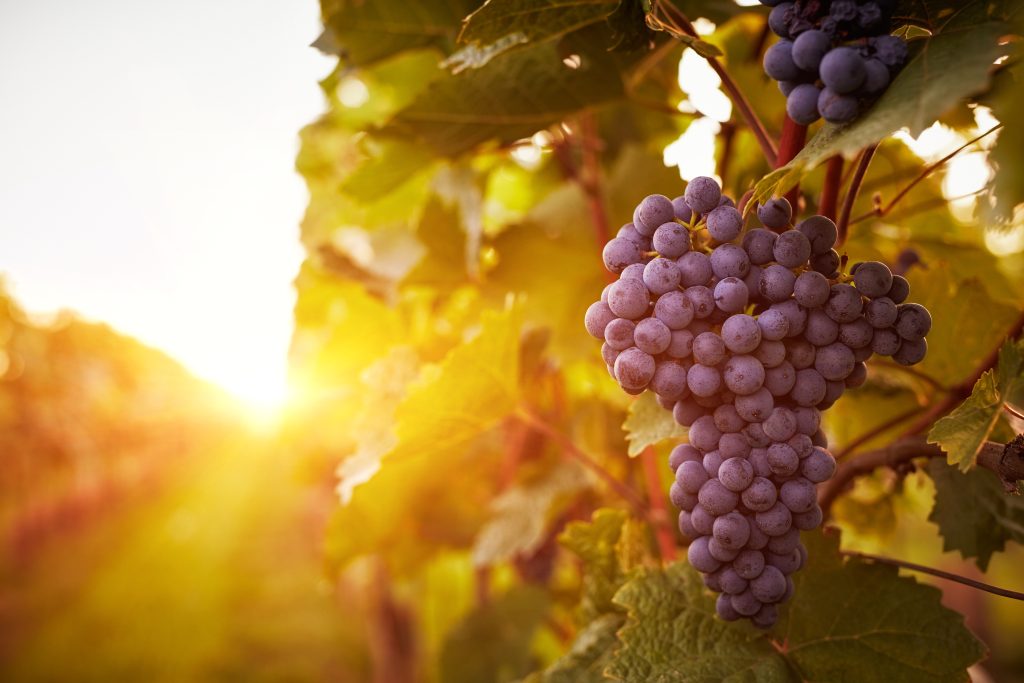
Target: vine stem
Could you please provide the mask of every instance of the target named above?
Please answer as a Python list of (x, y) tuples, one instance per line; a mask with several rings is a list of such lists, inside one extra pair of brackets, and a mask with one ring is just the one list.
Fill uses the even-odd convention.
[(653, 448), (649, 446), (640, 453), (640, 458), (651, 508), (650, 515), (661, 557), (664, 562), (673, 562), (677, 555), (675, 539), (670, 523), (671, 519), (666, 501), (659, 474), (657, 457)]
[(935, 171), (947, 163), (967, 148), (1003, 127), (1002, 122), (991, 128), (965, 143), (939, 160), (927, 166), (909, 183), (904, 187), (884, 206), (878, 206), (873, 210), (854, 219), (851, 223), (855, 223), (873, 217), (882, 217), (886, 215), (915, 187)]
[(842, 551), (841, 554), (849, 557), (853, 557), (880, 564), (892, 566), (926, 574), (958, 583), (999, 596), (1024, 601), (1024, 593), (998, 587), (960, 575), (902, 560), (895, 559), (854, 551)]
[(593, 472), (630, 505), (638, 516), (644, 518), (648, 518), (646, 502), (634, 491), (623, 483), (575, 445), (570, 438), (538, 416), (524, 409), (519, 411), (518, 416), (525, 423), (544, 434), (559, 444), (565, 454), (577, 460)]
[(580, 116), (581, 140), (581, 152), (583, 171), (580, 181), (581, 186), (588, 200), (596, 240), (600, 249), (610, 238), (610, 225), (605, 208), (600, 161), (600, 147), (601, 143), (597, 131), (597, 127), (593, 112), (587, 111)]
[(822, 193), (819, 203), (818, 213), (829, 218), (834, 221), (836, 216), (839, 189), (841, 184), (844, 161), (842, 155), (835, 155), (828, 160)]
[(848, 233), (851, 213), (865, 175), (878, 144), (876, 143), (865, 148), (861, 153), (852, 180), (844, 198), (843, 206), (837, 222), (838, 237), (837, 242), (837, 248), (845, 243)]
[[(775, 167), (778, 153), (765, 127), (738, 86), (718, 59), (711, 55), (702, 55), (720, 78), (724, 88), (757, 140), (762, 152), (771, 167)], [(686, 16), (670, 2), (662, 2), (655, 0), (655, 7), (667, 14), (672, 25), (681, 33), (693, 38), (700, 40), (700, 36)]]
[[(787, 113), (784, 117), (778, 157), (774, 167), (779, 168), (790, 162), (803, 148), (806, 142), (807, 126), (795, 123)], [(785, 196), (792, 206), (794, 215), (799, 212), (798, 204), (800, 196), (799, 185), (795, 185)]]

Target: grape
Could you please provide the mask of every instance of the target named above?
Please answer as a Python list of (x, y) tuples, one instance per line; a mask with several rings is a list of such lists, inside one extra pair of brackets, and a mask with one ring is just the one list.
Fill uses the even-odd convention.
[(668, 349), (671, 339), (671, 330), (661, 321), (656, 318), (645, 318), (637, 323), (634, 332), (635, 345), (642, 351), (651, 355), (657, 355)]
[(695, 396), (702, 397), (708, 397), (714, 395), (720, 390), (721, 384), (721, 377), (717, 369), (697, 363), (690, 368), (687, 373), (687, 384), (689, 389)]
[(698, 534), (706, 536), (711, 536), (713, 529), (713, 524), (716, 518), (698, 505), (692, 510), (690, 520)]
[(677, 362), (658, 362), (655, 371), (650, 383), (650, 387), (657, 395), (674, 403), (675, 400), (684, 396), (688, 390), (686, 369)]
[(778, 555), (790, 553), (795, 550), (800, 542), (800, 534), (798, 529), (790, 528), (786, 533), (769, 539), (766, 547), (767, 555), (774, 554)]
[(703, 332), (694, 339), (693, 348), (693, 353), (694, 357), (697, 362), (707, 366), (716, 366), (725, 359), (726, 352), (726, 348), (725, 344), (720, 336), (712, 332)]
[(689, 287), (697, 285), (706, 285), (711, 278), (713, 273), (709, 257), (698, 251), (689, 251), (676, 260), (680, 275), (680, 284), (685, 287)]
[(831, 50), (822, 58), (819, 69), (819, 74), (826, 87), (839, 94), (848, 94), (857, 91), (864, 82), (866, 75), (866, 70), (863, 59), (855, 49), (848, 47), (838, 47)]
[(741, 418), (736, 411), (734, 406), (730, 404), (725, 404), (715, 409), (713, 416), (716, 426), (722, 434), (729, 433), (739, 433), (746, 425), (746, 421)]
[(624, 269), (620, 275), (620, 280), (633, 279), (640, 281), (642, 284), (643, 276), (643, 271), (647, 263), (643, 262), (641, 263), (631, 264)]
[[(705, 586), (711, 590), (717, 592), (721, 592), (722, 588), (718, 580), (718, 573), (716, 572), (702, 575), (702, 579)], [(709, 539), (708, 547), (710, 551), (711, 544)]]
[(697, 462), (689, 461), (682, 464), (676, 473), (676, 482), (687, 492), (697, 494), (701, 487), (709, 478), (707, 473), (702, 464)]
[(671, 471), (676, 472), (683, 462), (692, 461), (700, 461), (702, 457), (699, 451), (689, 444), (679, 444), (672, 449), (669, 458), (669, 463)]
[(658, 227), (673, 220), (675, 216), (675, 211), (671, 200), (661, 194), (654, 194), (644, 198), (638, 206), (634, 215), (634, 226), (639, 233), (648, 237), (653, 236)]
[(853, 21), (857, 16), (857, 3), (852, 0), (834, 0), (830, 8), (830, 16), (837, 21)]
[(609, 291), (608, 305), (615, 315), (622, 318), (637, 319), (646, 313), (650, 304), (649, 292), (643, 282), (633, 279), (621, 279), (613, 283)]
[(762, 4), (771, 6), (775, 5), (769, 15), (768, 24), (771, 30), (779, 36), (785, 38), (789, 38), (789, 32), (787, 14), (793, 7), (793, 2), (766, 2), (762, 0)]
[(820, 30), (810, 30), (802, 33), (794, 40), (791, 53), (794, 63), (803, 70), (811, 72), (817, 72), (822, 59), (829, 51), (831, 47), (831, 38)]
[(909, 282), (902, 276), (898, 275), (894, 275), (892, 285), (887, 295), (896, 305), (904, 302), (909, 294)]
[(735, 404), (738, 414), (749, 422), (760, 422), (769, 414), (774, 407), (774, 400), (770, 392), (766, 388), (762, 387), (750, 395), (737, 396), (735, 400)]
[(685, 201), (685, 196), (679, 196), (670, 201), (672, 202), (675, 218), (686, 223), (690, 223), (692, 218), (692, 211)]
[(801, 307), (795, 300), (789, 300), (771, 305), (771, 309), (781, 312), (786, 318), (789, 324), (789, 329), (788, 336), (793, 337), (802, 333), (805, 327), (807, 317), (806, 310)]
[(738, 620), (742, 616), (732, 605), (730, 594), (721, 593), (716, 600), (716, 612), (720, 618), (725, 621), (730, 622)]
[[(821, 416), (820, 412), (816, 409), (811, 407), (797, 407), (792, 409), (797, 421), (797, 429), (800, 434), (809, 436), (813, 434), (820, 428)], [(806, 455), (801, 453), (801, 458)]]
[(873, 58), (869, 58), (864, 61), (866, 74), (864, 83), (862, 88), (865, 93), (872, 94), (881, 93), (889, 85), (890, 79), (890, 73), (888, 68), (879, 59)]
[(671, 341), (666, 353), (669, 357), (679, 359), (687, 358), (692, 352), (693, 333), (688, 330), (673, 330), (671, 334)]
[(754, 550), (763, 550), (766, 546), (770, 538), (756, 525), (754, 518), (748, 517), (751, 529), (750, 538), (747, 544), (747, 548)]
[(823, 515), (821, 508), (816, 505), (809, 511), (802, 513), (793, 514), (793, 524), (797, 529), (804, 530), (811, 530), (817, 528), (822, 523)]
[(797, 230), (804, 234), (810, 242), (812, 255), (820, 255), (828, 253), (834, 246), (838, 238), (838, 232), (836, 224), (830, 219), (824, 216), (811, 216), (797, 225)]
[(783, 38), (765, 51), (762, 65), (766, 74), (777, 81), (788, 80), (803, 81), (803, 75), (800, 68), (795, 64), (793, 57), (793, 43)]
[(694, 509), (697, 505), (697, 496), (685, 492), (675, 481), (670, 487), (669, 493), (671, 501), (675, 507), (688, 511)]
[(605, 342), (601, 347), (601, 352), (602, 358), (607, 365), (612, 365), (619, 354), (620, 351), (611, 347)]
[(692, 540), (696, 538), (700, 535), (693, 526), (691, 519), (691, 513), (681, 509), (677, 519), (677, 525), (681, 534), (685, 537)]
[(701, 285), (697, 285), (686, 288), (683, 293), (691, 303), (696, 318), (704, 318), (711, 314), (715, 309), (715, 305), (714, 295), (710, 289)]
[(869, 346), (874, 334), (874, 329), (863, 316), (851, 322), (840, 325), (839, 330), (839, 341), (853, 349), (859, 349)]
[(771, 231), (760, 228), (756, 228), (745, 234), (742, 243), (742, 247), (748, 254), (749, 259), (752, 264), (761, 265), (768, 263), (774, 259), (773, 250), (777, 235)]
[(757, 550), (751, 549), (741, 550), (732, 563), (732, 567), (739, 577), (749, 580), (757, 577), (763, 571), (765, 564), (765, 559), (763, 553)]
[[(696, 403), (681, 400), (677, 402), (673, 408), (673, 419), (678, 423), (685, 426), (691, 425), (696, 419), (705, 414), (706, 411)], [(688, 370), (688, 380), (692, 370)]]
[(898, 37), (889, 35), (883, 35), (872, 38), (870, 42), (871, 46), (874, 50), (875, 57), (885, 65), (891, 69), (896, 68), (902, 65), (906, 59), (908, 52), (906, 42)]
[(792, 522), (791, 513), (787, 507), (780, 502), (777, 501), (772, 507), (767, 510), (755, 513), (755, 522), (760, 530), (770, 537), (782, 535), (792, 526)]
[[(722, 588), (723, 594), (733, 595), (741, 593), (747, 589), (749, 581), (743, 578), (730, 566), (726, 566), (719, 570), (719, 583)], [(746, 526), (745, 519), (743, 524)], [(749, 534), (749, 526), (748, 528), (748, 536)]]
[(693, 541), (688, 547), (687, 554), (690, 565), (699, 571), (709, 574), (719, 569), (721, 563), (713, 558), (708, 548), (708, 544), (710, 540), (710, 536), (701, 536)]
[(742, 279), (747, 291), (748, 299), (748, 303), (756, 303), (761, 301), (759, 287), (761, 275), (763, 271), (761, 267), (756, 265), (751, 265), (746, 276)]
[(797, 426), (796, 421), (796, 417), (792, 411), (784, 407), (776, 407), (766, 419), (763, 424), (763, 428), (767, 436), (777, 442), (785, 441), (792, 437), (796, 432)]
[(706, 176), (698, 176), (689, 182), (684, 193), (686, 204), (694, 211), (701, 214), (706, 214), (718, 207), (721, 196), (721, 188), (715, 180)]
[(750, 534), (750, 527), (746, 518), (739, 512), (733, 511), (716, 518), (713, 527), (713, 536), (724, 549), (740, 551), (747, 542)]
[(710, 477), (717, 477), (723, 460), (720, 453), (716, 451), (711, 451), (704, 456), (703, 463), (705, 469)]
[(774, 263), (763, 270), (759, 285), (759, 291), (764, 298), (774, 303), (786, 300), (792, 295), (796, 277), (789, 268)]
[(615, 377), (624, 388), (640, 390), (646, 387), (654, 375), (655, 367), (655, 361), (650, 355), (632, 346), (619, 354), (615, 361), (614, 366)]
[(835, 249), (830, 249), (829, 251), (819, 255), (812, 255), (810, 262), (812, 269), (828, 277), (835, 277), (838, 273), (838, 268), (840, 264), (840, 258)]
[(767, 450), (767, 462), (773, 474), (784, 477), (789, 476), (796, 472), (800, 465), (800, 461), (796, 452), (792, 447), (785, 443), (773, 443)]
[(816, 504), (816, 492), (814, 484), (806, 478), (798, 477), (782, 484), (779, 494), (779, 499), (794, 513), (804, 513), (810, 511)]
[(737, 457), (744, 458), (748, 456), (751, 450), (751, 447), (745, 436), (739, 433), (726, 433), (721, 436), (718, 443), (718, 449), (724, 460)]
[(831, 89), (826, 87), (819, 93), (818, 108), (822, 117), (830, 123), (845, 123), (854, 120), (859, 112), (859, 103), (855, 96), (840, 94)]
[(623, 351), (634, 345), (634, 333), (636, 324), (629, 320), (622, 318), (615, 318), (605, 327), (604, 334), (606, 342), (610, 348), (619, 351)]
[(797, 371), (813, 366), (814, 361), (816, 354), (816, 348), (804, 339), (794, 339), (789, 342), (787, 346), (787, 359)]
[(836, 284), (831, 287), (830, 297), (824, 308), (827, 315), (838, 323), (851, 322), (862, 314), (863, 306), (860, 294), (853, 286), (846, 284)]
[[(786, 354), (786, 347), (782, 342), (767, 338), (765, 330), (767, 325), (774, 329), (775, 325), (771, 321), (771, 316), (768, 323), (762, 323), (769, 310), (759, 316), (758, 321), (762, 331), (762, 341), (753, 354), (762, 364), (767, 369), (775, 368), (782, 364), (785, 360)], [(788, 331), (788, 319), (785, 324)], [(774, 314), (779, 312), (770, 309)]]
[(854, 275), (854, 284), (860, 293), (871, 298), (884, 297), (892, 286), (893, 278), (892, 273), (885, 264), (875, 261), (859, 263)]
[(652, 260), (644, 267), (643, 281), (649, 291), (657, 296), (676, 289), (680, 282), (680, 271), (675, 262), (669, 259), (659, 257)]
[(872, 355), (872, 351), (869, 345), (861, 348), (854, 348), (853, 350), (855, 361), (858, 363), (862, 363), (868, 360)]
[(786, 104), (786, 112), (793, 121), (801, 125), (810, 125), (820, 118), (818, 107), (818, 101), (821, 90), (816, 85), (809, 83), (804, 83), (797, 86), (788, 94)]
[(690, 299), (681, 291), (670, 291), (659, 297), (655, 303), (654, 310), (655, 317), (663, 323), (671, 330), (680, 330), (688, 326), (694, 318), (694, 309)]
[[(782, 229), (788, 226), (791, 220), (793, 211), (791, 205), (785, 197), (772, 199), (765, 203), (758, 206), (757, 213), (759, 219), (766, 227), (774, 229)], [(774, 243), (774, 233), (767, 233), (772, 236), (770, 241)], [(747, 248), (746, 240), (745, 238), (743, 247)], [(770, 255), (764, 262), (772, 259)], [(753, 261), (753, 255), (751, 254), (751, 258)]]
[(893, 360), (902, 365), (913, 365), (923, 360), (927, 352), (927, 342), (925, 338), (903, 339), (898, 351), (892, 355)]
[(743, 218), (737, 209), (727, 205), (714, 208), (706, 218), (706, 226), (711, 237), (720, 242), (729, 242), (737, 237), (743, 228)]
[(895, 331), (888, 329), (876, 330), (872, 339), (871, 350), (875, 353), (885, 356), (892, 356), (900, 349), (901, 339)]
[(760, 575), (750, 581), (750, 589), (754, 597), (763, 603), (773, 603), (779, 600), (785, 592), (786, 585), (785, 578), (782, 572), (775, 567), (767, 564)]
[(808, 238), (798, 230), (789, 230), (779, 235), (775, 243), (773, 251), (776, 262), (788, 268), (795, 268), (806, 263), (811, 254), (811, 247)]
[(867, 377), (867, 370), (866, 365), (862, 362), (857, 362), (849, 376), (844, 381), (846, 388), (856, 388), (863, 385), (866, 381)]
[(764, 382), (766, 374), (763, 365), (755, 358), (748, 355), (732, 356), (726, 363), (723, 372), (724, 381), (729, 390), (740, 396), (751, 394), (760, 389)]
[(711, 253), (710, 262), (713, 274), (718, 278), (735, 277), (742, 279), (749, 272), (750, 262), (745, 251), (738, 245), (728, 243), (719, 246)]
[[(752, 466), (755, 477), (771, 478), (772, 474), (771, 470), (767, 462), (767, 449), (763, 447), (752, 448), (748, 460)], [(764, 441), (758, 441), (758, 443), (770, 444), (771, 442), (766, 436)]]
[(808, 368), (797, 371), (794, 386), (790, 394), (791, 398), (800, 406), (811, 407), (819, 403), (824, 399), (826, 388), (825, 379), (817, 370)]
[(734, 277), (728, 277), (719, 281), (716, 285), (714, 291), (714, 297), (717, 307), (726, 312), (733, 313), (741, 311), (746, 307), (748, 300), (748, 291), (747, 287), (742, 280)]
[(723, 461), (718, 473), (719, 479), (725, 487), (734, 492), (741, 493), (751, 485), (754, 477), (753, 467), (748, 461), (740, 457), (734, 457)]
[(699, 504), (709, 513), (713, 515), (723, 515), (734, 510), (739, 500), (739, 495), (727, 488), (718, 479), (709, 479), (700, 489), (698, 496)]
[(722, 435), (715, 425), (712, 416), (707, 415), (696, 420), (689, 430), (689, 439), (690, 443), (703, 452), (709, 452), (715, 450)]
[(864, 309), (864, 315), (866, 320), (873, 328), (884, 329), (890, 327), (896, 322), (898, 311), (895, 303), (889, 297), (885, 296), (871, 300), (867, 303)]
[(653, 236), (652, 246), (662, 257), (673, 259), (680, 257), (690, 249), (690, 237), (686, 228), (674, 222), (669, 222), (658, 227)]
[[(802, 565), (802, 556), (798, 550), (795, 548), (785, 553), (778, 553), (770, 552), (766, 553), (766, 564), (768, 568), (776, 569), (783, 574), (790, 574), (799, 570)], [(783, 595), (787, 592), (784, 590)]]
[(727, 348), (734, 353), (741, 354), (749, 353), (756, 349), (761, 340), (761, 332), (756, 320), (751, 316), (743, 314), (737, 314), (729, 317), (722, 325), (721, 336)]
[(832, 343), (838, 338), (839, 332), (839, 324), (833, 320), (820, 309), (812, 309), (808, 312), (806, 327), (804, 333), (805, 339), (816, 346), (824, 346)]
[(633, 223), (627, 223), (618, 230), (616, 237), (620, 238), (624, 238), (635, 243), (639, 247), (641, 251), (644, 251), (644, 247), (648, 239), (639, 233), (636, 229)]
[(803, 459), (800, 468), (801, 474), (809, 481), (815, 483), (820, 483), (826, 481), (834, 474), (836, 466), (834, 458), (826, 451), (820, 447), (816, 447), (810, 455)]
[(790, 393), (796, 381), (796, 371), (789, 362), (785, 361), (778, 366), (766, 370), (764, 384), (765, 388), (771, 393), (773, 397), (783, 397)]
[(930, 330), (932, 323), (931, 315), (925, 307), (915, 303), (901, 304), (898, 308), (898, 315), (895, 330), (903, 340), (915, 340), (923, 338)]
[(751, 621), (753, 625), (761, 629), (769, 629), (778, 621), (778, 611), (775, 605), (771, 604), (763, 604), (756, 614), (751, 617)]
[(812, 442), (815, 446), (822, 448), (827, 448), (828, 446), (827, 438), (824, 433), (820, 428), (811, 436)]
[(731, 604), (734, 610), (740, 615), (750, 617), (758, 613), (762, 607), (762, 603), (754, 597), (749, 587), (747, 590), (739, 594), (731, 596)]
[(598, 339), (603, 339), (606, 326), (616, 317), (606, 303), (599, 301), (591, 305), (587, 310), (585, 316), (585, 327), (589, 334)]
[(609, 241), (605, 246), (602, 253), (605, 266), (610, 272), (619, 273), (629, 265), (639, 263), (642, 259), (641, 251), (635, 242), (623, 237), (616, 237)]

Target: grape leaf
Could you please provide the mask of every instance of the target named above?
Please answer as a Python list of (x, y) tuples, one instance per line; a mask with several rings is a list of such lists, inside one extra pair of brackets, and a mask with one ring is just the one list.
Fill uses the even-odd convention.
[(479, 3), (474, 0), (429, 0), (412, 3), (372, 2), (359, 2), (352, 0), (325, 0), (322, 5), (326, 33), (313, 44), (324, 52), (336, 55), (352, 66), (365, 66), (408, 50), (431, 46), (452, 45), (463, 18)]
[(489, 0), (465, 19), (458, 41), (484, 46), (494, 43), (510, 35), (520, 35), (522, 42), (537, 42), (561, 36), (607, 17), (614, 11), (620, 0), (507, 0), (501, 1)]
[(616, 633), (624, 621), (624, 616), (616, 613), (609, 613), (601, 616), (587, 624), (577, 635), (567, 652), (543, 671), (533, 674), (525, 679), (522, 683), (595, 683), (609, 680), (604, 674), (604, 670), (610, 660), (614, 647), (617, 643)]
[[(965, 11), (955, 13), (936, 35), (917, 42), (906, 65), (879, 100), (852, 124), (826, 124), (791, 162), (764, 177), (755, 187), (754, 200), (762, 202), (774, 195), (782, 194), (799, 182), (800, 178), (823, 161), (837, 154), (850, 155), (906, 126), (915, 137), (961, 99), (984, 91), (988, 85), (993, 62), (1007, 53), (1008, 47), (999, 44), (1000, 38), (1008, 32), (1010, 26), (983, 13)], [(985, 6), (982, 0), (973, 0), (963, 4), (970, 7)]]
[[(998, 144), (994, 145), (989, 154), (989, 159), (995, 168), (993, 193), (995, 200), (994, 206), (988, 209), (997, 221), (1005, 222), (1012, 218), (1015, 208), (1024, 202), (1024, 176), (1019, 165), (1019, 152), (1015, 154), (1014, 150), (1024, 149), (1024, 131), (1020, 125), (1007, 125), (999, 133)], [(993, 98), (990, 103), (994, 114), (1000, 121), (1014, 123), (1024, 120), (1024, 97), (1019, 96), (1024, 85), (1024, 73), (1017, 62), (1015, 66), (1007, 68), (1005, 72), (999, 75)]]
[(969, 397), (948, 415), (937, 421), (928, 434), (928, 442), (938, 444), (947, 454), (949, 465), (958, 465), (963, 472), (973, 467), (975, 457), (995, 426), (1007, 396), (1014, 394), (1024, 381), (1024, 344), (1007, 341), (1000, 350), (997, 369), (984, 372), (975, 384)]
[(441, 680), (452, 683), (477, 683), (494, 680), (512, 680), (528, 672), (532, 663), (531, 644), (533, 636), (548, 610), (548, 599), (544, 590), (531, 586), (517, 586), (496, 599), (471, 612), (447, 637), (440, 656)]
[(716, 617), (714, 601), (696, 572), (686, 562), (678, 562), (665, 569), (643, 568), (615, 594), (615, 603), (627, 610), (627, 621), (619, 632), (620, 647), (608, 668), (609, 675), (626, 683), (720, 681), (733, 683), (743, 681), (796, 683), (797, 679), (766, 636), (747, 624), (729, 623)]
[(560, 464), (539, 480), (512, 488), (496, 498), (492, 506), (493, 516), (481, 530), (474, 545), (473, 558), (476, 565), (485, 566), (532, 553), (543, 543), (549, 523), (563, 508), (570, 497), (586, 488), (590, 482), (587, 471), (573, 461), (567, 461)]
[(644, 449), (670, 439), (677, 439), (687, 436), (688, 430), (673, 419), (672, 413), (659, 405), (653, 394), (645, 392), (630, 404), (626, 421), (623, 425), (629, 445), (628, 454), (632, 457), (639, 455)]
[(986, 572), (992, 555), (1003, 550), (1008, 540), (1024, 544), (1024, 499), (1006, 494), (998, 477), (980, 467), (967, 472), (961, 472), (938, 459), (932, 459), (926, 468), (936, 487), (934, 506), (928, 519), (937, 525), (942, 536), (944, 551), (958, 551), (964, 558), (974, 558), (981, 571)]
[(899, 681), (903, 683), (968, 681), (966, 669), (986, 654), (983, 646), (964, 625), (962, 616), (942, 606), (940, 590), (907, 577), (901, 577), (895, 568), (840, 556), (838, 534), (803, 533), (809, 553), (808, 566), (795, 575), (795, 598), (774, 632), (786, 645), (787, 658), (799, 672), (801, 680), (835, 683), (863, 683), (867, 681)]

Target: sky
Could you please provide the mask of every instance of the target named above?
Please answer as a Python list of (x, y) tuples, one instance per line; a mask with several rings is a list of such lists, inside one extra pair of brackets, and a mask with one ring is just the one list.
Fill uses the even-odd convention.
[(250, 401), (270, 404), (284, 397), (294, 294), (291, 284), (302, 258), (297, 229), (308, 198), (303, 183), (294, 170), (299, 130), (325, 107), (317, 82), (331, 70), (332, 62), (308, 46), (320, 32), (317, 0), (179, 0), (172, 2), (125, 0), (0, 0), (0, 272), (23, 306), (39, 314), (70, 308), (88, 319), (105, 322), (173, 355), (195, 373)]

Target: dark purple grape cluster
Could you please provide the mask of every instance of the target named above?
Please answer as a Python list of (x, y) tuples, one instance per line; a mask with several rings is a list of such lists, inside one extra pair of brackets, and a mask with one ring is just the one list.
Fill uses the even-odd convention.
[(878, 262), (857, 263), (848, 274), (840, 272), (836, 225), (826, 217), (813, 216), (792, 227), (792, 210), (786, 199), (774, 199), (757, 208), (760, 226), (745, 229), (743, 217), (713, 179), (702, 176), (691, 181), (682, 197), (648, 196), (638, 206), (632, 219), (603, 249), (604, 265), (619, 277), (586, 312), (585, 323), (590, 334), (604, 342), (601, 351), (610, 373), (630, 395), (651, 390), (679, 423), (689, 427), (689, 442), (674, 448), (669, 460), (676, 477), (670, 496), (680, 510), (679, 529), (691, 541), (688, 553), (691, 564), (705, 575), (706, 586), (718, 592), (718, 614), (727, 621), (749, 616), (757, 626), (768, 627), (776, 621), (776, 605), (790, 596), (794, 587), (789, 576), (804, 564), (806, 554), (798, 533), (819, 526), (823, 514), (816, 501), (816, 485), (830, 478), (836, 468), (820, 426), (821, 414), (849, 388), (860, 386), (867, 377), (865, 362), (874, 353), (890, 356), (900, 364), (915, 364), (924, 358), (931, 318), (924, 307), (904, 302), (910, 292), (907, 281)]
[(787, 98), (787, 113), (797, 124), (808, 125), (821, 118), (834, 123), (849, 122), (856, 118), (864, 106), (882, 94), (907, 58), (907, 45), (903, 39), (890, 35), (895, 0), (797, 0), (793, 1), (761, 0), (762, 4), (772, 6), (768, 25), (781, 39), (765, 52), (763, 63), (764, 71), (779, 83), (779, 88)]

